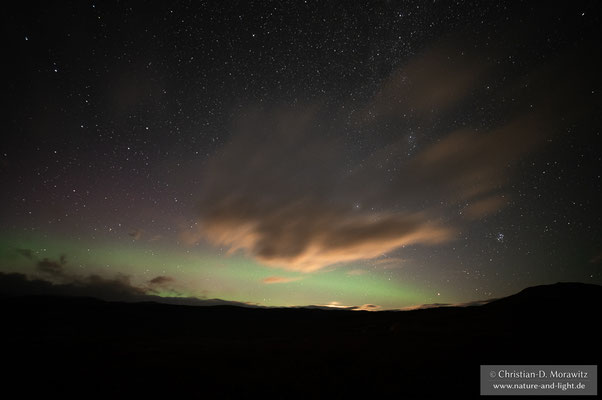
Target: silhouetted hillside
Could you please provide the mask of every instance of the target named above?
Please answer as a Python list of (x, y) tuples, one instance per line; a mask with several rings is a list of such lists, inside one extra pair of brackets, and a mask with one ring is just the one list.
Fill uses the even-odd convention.
[(602, 286), (593, 284), (560, 282), (555, 284), (532, 287), (527, 288), (516, 294), (491, 302), (486, 305), (487, 308), (502, 307), (520, 307), (523, 309), (542, 308), (540, 307), (555, 308), (564, 307), (566, 302), (571, 306), (582, 306), (593, 301), (599, 301), (602, 295)]
[(439, 308), (399, 312), (330, 311), (318, 309), (266, 309), (229, 306), (201, 307), (152, 303), (118, 303), (85, 298), (38, 296), (0, 298), (0, 305), (3, 317), (3, 364), (11, 368), (4, 380), (24, 397), (31, 395), (74, 397), (106, 396), (111, 398), (142, 397), (147, 395), (191, 398), (248, 397), (254, 394), (280, 397), (346, 397), (364, 392), (371, 398), (380, 398), (386, 395), (420, 397), (428, 395), (475, 397), (479, 394), (479, 364), (599, 364), (601, 328), (596, 323), (602, 291), (599, 285), (563, 284), (531, 288), (484, 306)]

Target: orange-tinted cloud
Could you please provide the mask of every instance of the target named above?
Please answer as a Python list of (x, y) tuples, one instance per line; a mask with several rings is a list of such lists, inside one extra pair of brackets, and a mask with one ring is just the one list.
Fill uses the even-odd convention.
[(387, 257), (383, 258), (380, 258), (373, 261), (372, 264), (380, 268), (387, 269), (401, 268), (403, 265), (407, 260), (397, 257)]
[[(252, 124), (245, 126), (249, 131), (234, 139), (210, 162), (207, 171), (205, 194), (199, 206), (200, 218), (194, 229), (184, 232), (181, 237), (184, 242), (193, 243), (202, 240), (228, 248), (230, 252), (241, 250), (264, 264), (295, 271), (312, 272), (334, 264), (375, 258), (406, 245), (433, 245), (452, 240), (456, 230), (451, 226), (442, 224), (435, 209), (411, 210), (426, 201), (445, 200), (449, 205), (467, 203), (472, 205), (465, 211), (469, 218), (477, 218), (497, 210), (504, 205), (494, 194), (507, 182), (510, 165), (534, 148), (541, 139), (541, 125), (536, 117), (516, 118), (505, 125), (486, 133), (463, 130), (451, 133), (411, 157), (386, 184), (378, 184), (378, 169), (367, 167), (363, 174), (347, 180), (337, 179), (338, 171), (335, 167), (340, 148), (335, 143), (322, 139), (313, 130), (311, 112), (302, 110), (298, 114), (287, 112), (261, 118), (261, 128)], [(382, 207), (378, 210), (363, 210), (341, 201), (350, 196), (362, 198), (363, 194), (406, 204), (404, 211)]]
[(381, 306), (372, 304), (364, 304), (364, 305), (353, 308), (352, 310), (357, 311), (379, 311), (381, 308)]
[(267, 284), (288, 283), (296, 281), (300, 279), (300, 277), (285, 277), (275, 276), (271, 276), (266, 278), (265, 278), (261, 281), (266, 284)]
[[(539, 142), (541, 135), (539, 120), (534, 117), (517, 118), (500, 127), (485, 133), (463, 130), (451, 133), (414, 155), (387, 181), (381, 184), (379, 168), (367, 166), (363, 173), (346, 180), (340, 180), (341, 146), (335, 140), (324, 139), (319, 126), (320, 119), (313, 109), (293, 109), (264, 114), (246, 120), (238, 134), (210, 162), (206, 170), (204, 194), (199, 206), (199, 220), (193, 229), (182, 233), (181, 239), (188, 244), (205, 240), (234, 252), (240, 250), (265, 264), (295, 271), (312, 272), (334, 264), (375, 258), (406, 245), (433, 245), (452, 240), (456, 230), (451, 226), (442, 224), (436, 209), (411, 210), (427, 200), (434, 202), (440, 199), (452, 204), (476, 201), (467, 214), (474, 216), (494, 211), (502, 205), (493, 195), (508, 179), (509, 165), (531, 150)], [(371, 196), (407, 205), (403, 211), (384, 206), (377, 210), (364, 210), (344, 202), (351, 195), (359, 198)]]
[[(228, 204), (227, 208), (205, 219), (203, 226), (203, 232), (209, 241), (222, 246), (227, 246), (233, 251), (241, 249), (268, 265), (279, 266), (290, 270), (311, 272), (333, 264), (350, 261), (374, 258), (401, 246), (418, 243), (425, 244), (437, 244), (451, 239), (454, 231), (429, 221), (427, 216), (419, 213), (411, 214), (378, 213), (366, 215), (319, 205), (309, 201), (299, 201), (274, 209), (264, 209), (247, 198)], [(240, 215), (235, 215), (242, 210), (246, 210)]]
[(199, 206), (199, 222), (193, 229), (183, 232), (180, 239), (190, 244), (203, 239), (217, 245), (227, 247), (230, 252), (241, 250), (265, 264), (295, 271), (310, 272), (338, 263), (374, 258), (401, 246), (412, 244), (437, 244), (451, 239), (455, 230), (440, 225), (429, 213), (422, 211), (360, 211), (336, 196), (344, 192), (360, 192), (364, 182), (340, 182), (338, 167), (342, 156), (339, 144), (321, 133), (315, 110), (309, 109), (277, 110), (269, 114), (260, 114), (241, 123), (241, 130), (209, 164), (206, 171), (204, 196)]
[[(329, 110), (314, 105), (276, 108), (253, 112), (238, 120), (228, 143), (208, 161), (204, 170), (202, 194), (198, 207), (198, 223), (180, 235), (183, 242), (191, 244), (203, 240), (231, 251), (241, 251), (266, 265), (302, 272), (313, 272), (330, 265), (377, 258), (407, 245), (437, 245), (454, 239), (457, 225), (494, 213), (507, 203), (500, 196), (512, 175), (513, 166), (540, 145), (550, 129), (542, 115), (532, 112), (522, 113), (514, 111), (488, 129), (463, 128), (438, 131), (418, 146), (409, 150), (405, 139), (379, 146), (360, 157), (350, 156), (343, 131), (350, 128), (339, 123)], [(393, 72), (363, 109), (373, 116), (373, 120), (360, 122), (362, 128), (376, 135), (383, 119), (400, 128), (412, 123), (423, 124), (432, 113), (442, 112), (466, 101), (479, 86), (484, 90), (482, 78), (491, 72), (491, 65), (448, 45), (431, 48)], [(465, 218), (443, 218), (444, 214), (457, 216), (461, 207)], [(406, 112), (412, 114), (408, 121), (398, 119)]]
[(508, 202), (507, 198), (500, 196), (491, 196), (483, 199), (479, 199), (469, 204), (464, 208), (463, 213), (467, 218), (472, 220), (477, 219), (493, 214), (503, 208)]
[(399, 310), (406, 311), (421, 310), (426, 309), (446, 307), (471, 307), (485, 305), (498, 299), (488, 299), (486, 300), (479, 300), (467, 302), (457, 303), (436, 303), (416, 305), (404, 307)]
[(127, 234), (134, 240), (139, 240), (142, 238), (144, 231), (141, 229), (135, 229)]

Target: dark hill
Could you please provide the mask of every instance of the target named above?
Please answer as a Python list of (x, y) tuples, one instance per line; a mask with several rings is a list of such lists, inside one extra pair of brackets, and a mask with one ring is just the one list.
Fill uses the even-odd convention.
[(92, 397), (127, 398), (131, 397), (246, 398), (254, 394), (271, 397), (330, 397), (345, 398), (365, 393), (368, 398), (397, 397), (477, 397), (479, 393), (479, 364), (599, 364), (601, 329), (597, 323), (602, 286), (563, 283), (526, 289), (518, 294), (482, 306), (437, 308), (403, 312), (379, 312), (331, 311), (316, 309), (267, 309), (226, 306), (200, 307), (151, 303), (118, 303), (86, 298), (39, 296), (0, 298), (2, 316), (3, 364), (11, 369), (3, 377), (5, 393), (15, 388), (23, 399), (35, 395), (85, 398)]
[(587, 305), (587, 303), (599, 301), (602, 297), (602, 286), (592, 284), (565, 282), (560, 282), (552, 285), (544, 285), (527, 288), (516, 294), (500, 299), (494, 301), (486, 305), (487, 308), (508, 307), (520, 307), (524, 309), (540, 309), (541, 307), (556, 308), (563, 308), (566, 302), (570, 307)]

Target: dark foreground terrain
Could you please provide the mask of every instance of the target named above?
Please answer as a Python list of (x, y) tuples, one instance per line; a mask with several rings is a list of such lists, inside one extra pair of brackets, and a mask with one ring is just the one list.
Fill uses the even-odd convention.
[(324, 397), (349, 398), (362, 393), (364, 398), (410, 398), (434, 396), (445, 398), (458, 393), (462, 398), (479, 396), (479, 364), (599, 364), (601, 330), (599, 321), (602, 286), (564, 283), (530, 288), (515, 295), (481, 306), (462, 308), (443, 308), (401, 312), (328, 311), (316, 309), (259, 309), (224, 306), (197, 307), (151, 303), (115, 303), (86, 298), (32, 296), (24, 297), (1, 297), (2, 335), (3, 392), (17, 390), (18, 398), (28, 398), (32, 395), (77, 398), (103, 397), (120, 398), (166, 397), (171, 398), (249, 398), (254, 394), (280, 398), (303, 397), (309, 398)]

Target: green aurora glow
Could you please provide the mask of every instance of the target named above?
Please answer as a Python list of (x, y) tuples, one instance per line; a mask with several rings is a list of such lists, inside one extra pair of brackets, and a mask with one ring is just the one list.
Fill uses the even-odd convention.
[[(174, 245), (170, 246), (131, 240), (120, 243), (98, 240), (89, 241), (68, 239), (58, 236), (46, 237), (40, 234), (4, 235), (0, 236), (0, 256), (3, 261), (2, 269), (7, 272), (18, 272), (33, 276), (40, 276), (36, 268), (36, 260), (57, 260), (64, 254), (67, 260), (65, 268), (70, 274), (85, 276), (95, 274), (108, 278), (123, 275), (129, 276), (133, 285), (144, 288), (149, 280), (157, 276), (171, 276), (175, 281), (169, 288), (159, 290), (159, 296), (185, 296), (204, 298), (217, 298), (269, 306), (293, 306), (315, 304), (361, 305), (366, 303), (377, 304), (383, 309), (392, 309), (421, 304), (432, 295), (428, 288), (419, 289), (415, 284), (401, 284), (391, 280), (380, 271), (368, 271), (359, 275), (348, 273), (361, 267), (356, 262), (335, 268), (328, 268), (315, 273), (298, 273), (262, 265), (241, 254), (223, 255), (214, 249)], [(293, 281), (267, 284), (262, 280), (274, 276), (291, 279)], [(31, 249), (34, 255), (32, 260), (18, 253), (16, 249)]]

